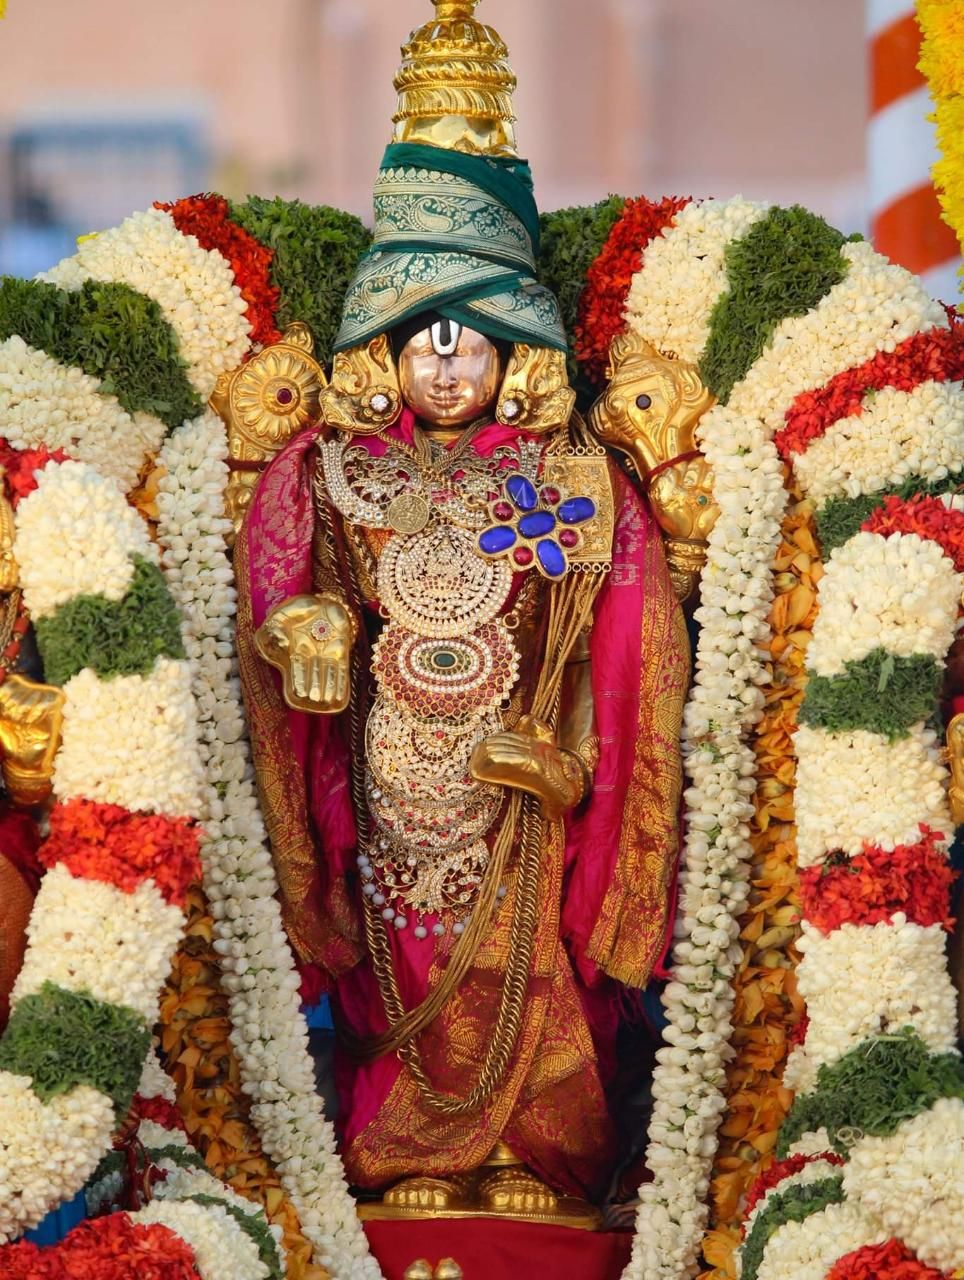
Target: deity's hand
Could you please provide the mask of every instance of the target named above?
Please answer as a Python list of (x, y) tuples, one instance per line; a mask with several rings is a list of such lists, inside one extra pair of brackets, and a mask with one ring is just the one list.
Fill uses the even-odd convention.
[(522, 716), (513, 730), (493, 735), (477, 744), (470, 760), (470, 772), (477, 781), (505, 786), (530, 793), (541, 800), (545, 814), (550, 819), (556, 819), (581, 801), (587, 789), (586, 771), (574, 754), (559, 748), (550, 729), (534, 717)]
[(60, 689), (31, 681), (19, 675), (10, 675), (0, 686), (0, 748), (3, 754), (1, 768), (6, 789), (12, 802), (22, 807), (32, 807), (45, 803), (51, 794), (54, 757), (60, 743), (63, 716), (64, 694)]
[(293, 709), (323, 714), (335, 714), (346, 710), (350, 696), (350, 654), (357, 632), (355, 620), (341, 600), (330, 594), (311, 595), (307, 594), (293, 597), (274, 608), (255, 634), (255, 644), (260, 656), (282, 672), (284, 700)]

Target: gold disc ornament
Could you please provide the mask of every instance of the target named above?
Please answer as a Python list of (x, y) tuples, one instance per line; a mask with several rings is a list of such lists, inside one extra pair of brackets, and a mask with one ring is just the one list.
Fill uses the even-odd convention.
[(387, 511), (388, 523), (395, 532), (404, 535), (411, 535), (421, 532), (429, 522), (431, 510), (428, 500), (421, 493), (403, 493), (392, 500)]

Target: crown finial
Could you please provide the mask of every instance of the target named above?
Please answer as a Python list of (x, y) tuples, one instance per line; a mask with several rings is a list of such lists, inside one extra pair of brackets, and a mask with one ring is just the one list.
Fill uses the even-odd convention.
[(403, 62), (394, 82), (398, 95), (394, 139), (398, 142), (419, 142), (474, 154), (516, 156), (512, 94), (517, 81), (507, 61), (508, 51), (499, 34), (473, 17), (479, 0), (434, 0), (435, 17), (414, 32), (402, 50)]

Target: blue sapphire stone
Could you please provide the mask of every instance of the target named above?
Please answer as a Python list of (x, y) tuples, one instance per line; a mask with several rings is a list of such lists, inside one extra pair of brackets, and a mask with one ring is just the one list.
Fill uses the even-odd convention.
[(527, 539), (533, 539), (543, 537), (549, 534), (554, 530), (556, 523), (555, 515), (548, 511), (537, 511), (521, 518), (518, 522), (518, 529), (520, 534)]
[(526, 512), (534, 511), (538, 504), (538, 496), (535, 487), (524, 475), (514, 474), (507, 479), (505, 487), (510, 498), (519, 510)]
[(486, 555), (497, 555), (505, 551), (514, 545), (517, 539), (515, 530), (507, 526), (494, 526), (483, 531), (479, 538), (479, 547)]
[(563, 502), (559, 507), (557, 513), (559, 518), (564, 524), (571, 525), (579, 524), (593, 518), (596, 514), (596, 505), (594, 501), (585, 497), (574, 497)]
[(539, 562), (546, 575), (552, 578), (561, 578), (567, 571), (567, 561), (565, 555), (557, 543), (550, 539), (545, 539), (537, 543), (536, 550)]

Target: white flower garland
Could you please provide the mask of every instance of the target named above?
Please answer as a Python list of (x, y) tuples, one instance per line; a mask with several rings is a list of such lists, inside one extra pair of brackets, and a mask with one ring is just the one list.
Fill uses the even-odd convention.
[(157, 549), (150, 541), (146, 524), (112, 483), (87, 464), (72, 461), (49, 464), (39, 475), (37, 488), (18, 504), (14, 552), (20, 571), (25, 604), (34, 621), (50, 615), (60, 606), (80, 595), (101, 595), (116, 603), (122, 599), (131, 584), (134, 568), (131, 557), (135, 555), (157, 564)]
[(61, 450), (77, 461), (92, 465), (101, 475), (113, 479), (123, 493), (134, 487), (145, 458), (158, 449), (167, 431), (163, 421), (143, 411), (128, 415), (114, 395), (100, 392), (100, 382), (77, 367), (64, 365), (44, 352), (30, 347), (16, 334), (0, 344), (0, 432), (16, 449), (32, 449), (42, 445), (51, 451)]
[(810, 497), (818, 506), (834, 497), (853, 497), (897, 486), (916, 475), (931, 483), (964, 468), (964, 411), (959, 384), (927, 381), (910, 391), (887, 387), (866, 398), (860, 413), (834, 423), (823, 436), (812, 441), (803, 454), (794, 458), (795, 473)]
[(188, 1201), (155, 1199), (144, 1208), (129, 1215), (132, 1222), (141, 1224), (158, 1223), (168, 1227), (191, 1247), (195, 1255), (195, 1264), (202, 1280), (266, 1280), (269, 1274), (266, 1264), (261, 1261), (256, 1245), (226, 1209), (218, 1205), (201, 1205)]
[(744, 1238), (748, 1237), (756, 1220), (764, 1210), (768, 1208), (774, 1200), (791, 1188), (808, 1186), (842, 1174), (842, 1166), (825, 1159), (810, 1161), (802, 1169), (785, 1177), (768, 1189), (766, 1193), (754, 1206), (752, 1210), (746, 1217), (743, 1224)]
[(154, 208), (128, 216), (119, 226), (82, 240), (75, 254), (38, 278), (69, 290), (78, 290), (87, 279), (125, 284), (156, 301), (179, 338), (180, 353), (188, 366), (190, 380), (205, 401), (212, 393), (219, 375), (237, 368), (248, 351), (251, 328), (246, 316), (247, 307), (227, 261), (215, 250), (203, 250), (193, 235), (182, 235), (168, 212)]
[(149, 1026), (158, 1020), (160, 992), (185, 923), (183, 911), (167, 903), (152, 880), (145, 881), (128, 893), (106, 883), (73, 876), (63, 865), (57, 865), (44, 875), (28, 927), (29, 949), (11, 996), (11, 1005), (36, 992), (48, 981), (68, 991), (86, 991), (102, 1002), (135, 1010)]
[(834, 1263), (848, 1254), (866, 1246), (884, 1243), (890, 1236), (874, 1219), (867, 1216), (855, 1202), (847, 1201), (830, 1205), (800, 1221), (790, 1221), (779, 1227), (770, 1238), (757, 1274), (757, 1280), (823, 1280)]
[(964, 1101), (957, 1098), (939, 1099), (931, 1109), (901, 1124), (894, 1134), (885, 1138), (864, 1137), (851, 1148), (843, 1179), (847, 1196), (881, 1221), (889, 1234), (904, 1241), (926, 1265), (948, 1272), (964, 1267), (964, 1181), (961, 1170), (964, 1141)]
[(941, 746), (934, 731), (918, 724), (906, 736), (891, 743), (879, 734), (864, 730), (834, 734), (820, 728), (800, 726), (795, 738), (798, 760), (796, 798), (798, 865), (802, 868), (820, 865), (827, 854), (839, 849), (852, 856), (861, 853), (865, 842), (885, 849), (918, 841), (922, 822), (950, 839), (953, 833), (945, 792), (946, 770), (941, 761)]
[(148, 676), (133, 675), (101, 680), (87, 667), (66, 683), (62, 745), (55, 762), (54, 785), (60, 799), (79, 797), (122, 806), (133, 811), (154, 812), (173, 818), (196, 817), (200, 811), (201, 771), (198, 757), (196, 708), (192, 696), (190, 670), (186, 662), (161, 657)]
[(52, 1206), (73, 1197), (92, 1173), (109, 1146), (116, 1123), (111, 1099), (90, 1086), (78, 1086), (44, 1104), (33, 1090), (30, 1077), (0, 1071), (0, 1247), (41, 1220)]
[(841, 675), (847, 662), (861, 659), (881, 647), (894, 656), (927, 655), (942, 661), (955, 636), (958, 603), (964, 589), (964, 579), (938, 544), (912, 533), (885, 536), (861, 531), (837, 551), (827, 563), (820, 586), (820, 608), (807, 654), (808, 670), (822, 676)]
[(812, 1089), (818, 1067), (834, 1063), (865, 1040), (912, 1026), (933, 1053), (956, 1052), (956, 993), (945, 962), (946, 933), (940, 924), (922, 928), (897, 913), (891, 921), (868, 926), (846, 924), (826, 935), (804, 920), (798, 945), (803, 957), (796, 970), (798, 989), (805, 1000), (810, 1021), (805, 1044), (795, 1048), (784, 1073), (783, 1084), (799, 1093)]
[(201, 736), (205, 773), (203, 821), (207, 839), (203, 849), (204, 878), (224, 967), (223, 987), (229, 993), (233, 1043), (237, 1051), (245, 1090), (252, 1099), (251, 1117), (321, 1263), (341, 1280), (377, 1280), (381, 1273), (369, 1251), (345, 1177), (332, 1126), (325, 1120), (307, 1047), (307, 1030), (299, 1008), (298, 981), (275, 897), (276, 880), (256, 800), (234, 653), (235, 591), (224, 543), (230, 525), (223, 512), (227, 449), (223, 424), (213, 414), (171, 435), (160, 458), (166, 471), (158, 495), (159, 535), (165, 549), (163, 570), (185, 618), (184, 635), (202, 720)]

